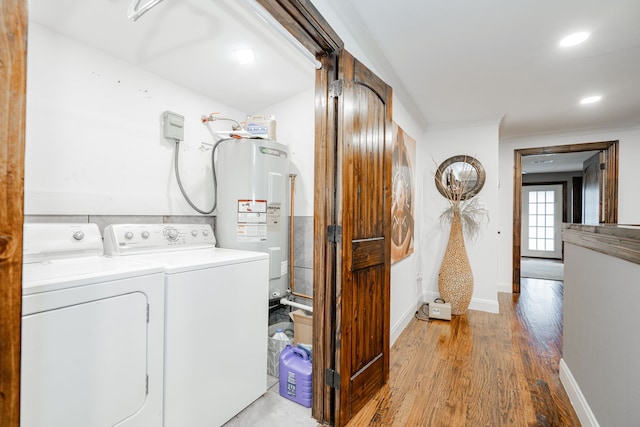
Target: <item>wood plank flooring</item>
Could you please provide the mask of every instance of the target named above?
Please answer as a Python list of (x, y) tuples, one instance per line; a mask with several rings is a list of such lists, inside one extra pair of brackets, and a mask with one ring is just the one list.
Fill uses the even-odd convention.
[(391, 351), (390, 382), (348, 423), (347, 427), (376, 426), (444, 426), (448, 427), (469, 426), (581, 426), (559, 379), (558, 369), (562, 345), (562, 282), (536, 279), (522, 279), (522, 293), (518, 295), (499, 293), (500, 315), (470, 310), (466, 315), (454, 317), (451, 322), (437, 320), (426, 322), (414, 319), (397, 340)]

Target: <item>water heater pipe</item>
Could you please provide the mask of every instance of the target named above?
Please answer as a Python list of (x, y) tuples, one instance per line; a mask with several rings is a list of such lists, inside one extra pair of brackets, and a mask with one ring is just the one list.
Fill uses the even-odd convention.
[(295, 182), (296, 174), (289, 174), (290, 180), (290, 223), (289, 246), (289, 265), (290, 287), (292, 294), (295, 290), (294, 269), (294, 206), (295, 186)]
[(313, 312), (313, 307), (298, 303), (290, 300), (286, 298), (281, 298), (280, 303), (284, 305), (288, 305), (293, 307), (302, 309), (311, 312)]
[(290, 283), (291, 295), (292, 295), (309, 299), (313, 300), (313, 297), (308, 295), (297, 293), (295, 291), (294, 268), (294, 235), (294, 205), (295, 183), (296, 174), (289, 174), (291, 182), (290, 187), (290, 222), (289, 245), (289, 269)]

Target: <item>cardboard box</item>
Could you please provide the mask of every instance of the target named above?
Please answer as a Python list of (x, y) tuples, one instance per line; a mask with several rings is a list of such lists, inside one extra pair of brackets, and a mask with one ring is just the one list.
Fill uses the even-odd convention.
[(294, 323), (294, 345), (297, 345), (299, 343), (312, 345), (313, 341), (313, 319), (312, 315), (307, 315), (302, 309), (292, 312), (289, 314)]

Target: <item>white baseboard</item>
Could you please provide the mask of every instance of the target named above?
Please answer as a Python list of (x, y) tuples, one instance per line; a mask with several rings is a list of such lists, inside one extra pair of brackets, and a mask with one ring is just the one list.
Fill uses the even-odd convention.
[(589, 405), (581, 391), (579, 386), (565, 362), (561, 358), (559, 365), (559, 376), (562, 384), (583, 427), (599, 427), (599, 424)]
[(398, 321), (396, 324), (391, 327), (390, 340), (390, 345), (393, 345), (396, 340), (399, 336), (404, 330), (409, 323), (414, 317), (417, 310), (423, 303), (418, 301), (414, 307), (408, 309)]
[(497, 291), (500, 292), (509, 293), (513, 293), (513, 285), (509, 282), (500, 282), (499, 284), (498, 282), (498, 287)]
[[(482, 299), (472, 298), (469, 307), (470, 309), (492, 313), (499, 313), (499, 305), (497, 300), (495, 301)], [(439, 297), (439, 293), (430, 291), (425, 291), (423, 294), (424, 301), (433, 301), (434, 299)]]

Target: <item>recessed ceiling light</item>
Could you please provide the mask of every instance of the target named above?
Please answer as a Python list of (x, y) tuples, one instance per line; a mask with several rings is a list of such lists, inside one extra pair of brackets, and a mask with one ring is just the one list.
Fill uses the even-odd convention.
[(602, 99), (602, 96), (598, 95), (596, 95), (592, 96), (586, 97), (580, 100), (580, 104), (590, 104), (598, 102)]
[(567, 36), (561, 40), (559, 44), (563, 47), (567, 47), (574, 46), (583, 42), (591, 35), (587, 32), (577, 32)]
[(246, 49), (236, 49), (235, 51), (236, 57), (238, 61), (239, 64), (246, 64), (251, 63), (255, 61), (255, 55), (253, 49), (248, 48)]

